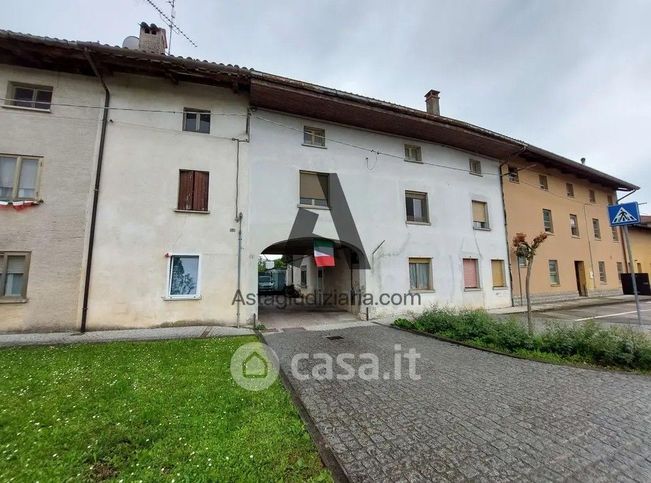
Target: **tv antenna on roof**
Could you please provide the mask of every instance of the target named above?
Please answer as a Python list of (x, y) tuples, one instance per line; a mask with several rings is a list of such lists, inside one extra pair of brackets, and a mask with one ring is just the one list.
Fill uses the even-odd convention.
[(199, 46), (191, 39), (176, 25), (175, 20), (176, 16), (175, 7), (175, 0), (165, 0), (170, 5), (171, 9), (169, 16), (163, 12), (161, 8), (156, 5), (152, 0), (144, 0), (148, 3), (156, 10), (163, 21), (165, 21), (169, 29), (168, 56), (171, 52), (172, 36), (174, 32), (184, 37), (189, 43), (195, 47)]

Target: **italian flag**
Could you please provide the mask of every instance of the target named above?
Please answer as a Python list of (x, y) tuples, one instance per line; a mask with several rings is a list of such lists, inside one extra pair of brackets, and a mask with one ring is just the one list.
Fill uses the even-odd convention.
[(332, 242), (328, 240), (314, 240), (314, 254), (315, 262), (317, 267), (326, 267), (335, 266), (334, 251), (334, 247)]

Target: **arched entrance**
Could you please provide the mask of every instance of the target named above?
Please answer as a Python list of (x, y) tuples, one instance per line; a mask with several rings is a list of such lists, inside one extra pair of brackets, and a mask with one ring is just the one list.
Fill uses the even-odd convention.
[[(277, 290), (272, 293), (267, 293), (262, 282), (258, 286), (258, 320), (268, 328), (303, 327), (313, 325), (359, 320), (365, 314), (360, 314), (360, 297), (364, 290), (364, 258), (356, 248), (336, 240), (327, 240), (333, 248), (334, 266), (319, 267), (314, 257), (315, 241), (324, 239), (307, 237), (272, 244), (262, 251), (261, 255), (280, 255), (285, 272), (285, 286), (282, 291)], [(267, 275), (262, 271), (262, 278), (267, 279)]]

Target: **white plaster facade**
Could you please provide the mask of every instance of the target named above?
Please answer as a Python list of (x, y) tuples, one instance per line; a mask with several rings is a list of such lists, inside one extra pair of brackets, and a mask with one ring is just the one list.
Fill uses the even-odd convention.
[(0, 331), (50, 331), (78, 329), (82, 307), (83, 277), (88, 239), (88, 223), (92, 196), (101, 110), (59, 105), (66, 104), (89, 106), (103, 106), (104, 92), (96, 78), (0, 64), (0, 96), (9, 97), (9, 82), (52, 87), (52, 105), (49, 111), (23, 109), (5, 106), (6, 101), (0, 102), (0, 155), (27, 155), (41, 158), (41, 167), (38, 197), (43, 203), (18, 211), (6, 206), (0, 210), (0, 251), (31, 252), (25, 301), (0, 300)]
[[(432, 258), (433, 291), (421, 292), (421, 306), (377, 305), (370, 307), (369, 316), (375, 317), (420, 310), (434, 304), (461, 307), (505, 307), (511, 304), (509, 287), (494, 289), (492, 285), (491, 259), (504, 260), (508, 258), (500, 184), (498, 174), (498, 162), (446, 147), (278, 113), (259, 110), (252, 115), (249, 158), (251, 184), (249, 205), (250, 240), (249, 267), (256, 263), (258, 254), (273, 244), (286, 239), (290, 233), (299, 205), (299, 174), (301, 170), (337, 174), (341, 183), (371, 267), (360, 275), (360, 289), (378, 299), (382, 293), (405, 294), (410, 292), (409, 273), (409, 257)], [(411, 224), (406, 221), (405, 191), (427, 192), (430, 217), (430, 224)], [(464, 290), (462, 258), (478, 258), (481, 289)], [(472, 220), (472, 200), (487, 202), (491, 230), (474, 230)], [(317, 235), (337, 241), (337, 234), (329, 210), (313, 209), (319, 216), (315, 231)], [(326, 129), (326, 149), (303, 146), (303, 129), (305, 125)], [(421, 145), (423, 164), (403, 161), (405, 143)], [(481, 161), (483, 176), (470, 175), (468, 171), (470, 158)], [(308, 288), (313, 286), (316, 271), (309, 270)], [(350, 145), (395, 155), (379, 155)], [(252, 287), (255, 281), (253, 273), (247, 283)], [(294, 280), (300, 276), (296, 269)]]
[[(232, 325), (236, 323), (236, 306), (231, 303), (237, 287), (238, 224), (236, 220), (236, 192), (240, 199), (240, 212), (245, 209), (248, 183), (246, 128), (247, 98), (228, 89), (185, 83), (174, 85), (167, 80), (145, 77), (116, 75), (106, 80), (112, 95), (109, 127), (107, 133), (98, 210), (95, 247), (91, 278), (88, 329), (174, 325), (205, 323)], [(196, 298), (171, 300), (167, 297), (168, 261), (166, 254), (196, 254), (200, 256), (200, 294)], [(176, 212), (180, 169), (209, 171), (208, 213)], [(212, 114), (210, 134), (182, 131), (183, 108), (209, 110)], [(240, 139), (239, 178), (237, 172), (237, 146)], [(247, 250), (247, 235), (243, 234), (243, 253)], [(242, 277), (251, 278), (244, 263)], [(137, 109), (132, 111), (114, 109), (119, 107)], [(246, 230), (246, 215), (242, 226)]]

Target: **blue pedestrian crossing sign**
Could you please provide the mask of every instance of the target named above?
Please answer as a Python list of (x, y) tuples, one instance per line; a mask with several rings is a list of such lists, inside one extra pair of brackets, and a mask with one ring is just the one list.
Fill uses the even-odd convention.
[(637, 202), (629, 202), (631, 203), (626, 203), (608, 206), (608, 211), (610, 223), (611, 226), (619, 226), (636, 224), (640, 223), (640, 216), (639, 207)]

